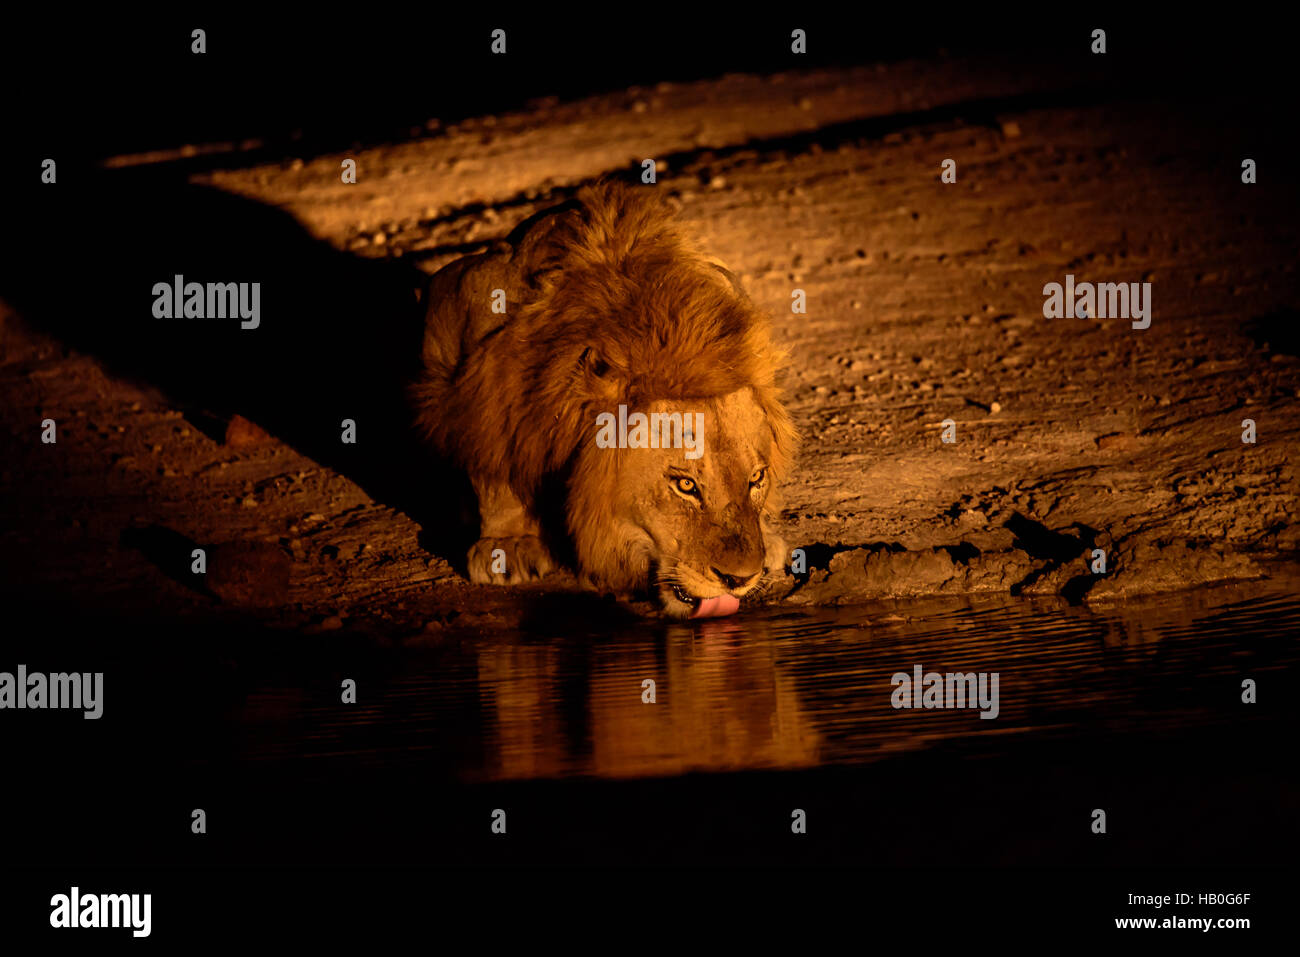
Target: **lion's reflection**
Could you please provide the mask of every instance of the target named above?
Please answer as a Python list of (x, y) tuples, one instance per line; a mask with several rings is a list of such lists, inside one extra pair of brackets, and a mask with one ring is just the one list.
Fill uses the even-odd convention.
[(673, 775), (698, 770), (807, 767), (818, 762), (818, 736), (799, 699), (794, 678), (778, 658), (767, 622), (719, 620), (692, 626), (670, 626), (645, 639), (594, 644), (567, 652), (554, 645), (486, 645), (479, 650), (480, 687), (494, 740), (489, 746), (487, 776), (506, 778), (543, 777), (577, 773), (606, 777)]

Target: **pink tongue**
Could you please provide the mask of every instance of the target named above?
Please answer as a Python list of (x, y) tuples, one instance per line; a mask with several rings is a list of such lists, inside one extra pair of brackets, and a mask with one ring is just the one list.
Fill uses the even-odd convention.
[(739, 609), (739, 600), (733, 596), (725, 594), (715, 597), (701, 600), (699, 607), (692, 613), (691, 618), (721, 617), (733, 614)]

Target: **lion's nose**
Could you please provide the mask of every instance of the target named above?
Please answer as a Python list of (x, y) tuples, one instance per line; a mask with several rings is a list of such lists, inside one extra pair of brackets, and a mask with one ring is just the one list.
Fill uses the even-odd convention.
[(729, 590), (736, 590), (747, 586), (759, 576), (761, 572), (734, 574), (726, 573), (713, 566), (711, 570), (723, 586)]

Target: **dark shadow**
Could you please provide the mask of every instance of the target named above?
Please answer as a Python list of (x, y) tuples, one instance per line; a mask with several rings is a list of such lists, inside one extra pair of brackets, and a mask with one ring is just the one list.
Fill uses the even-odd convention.
[(1013, 546), (1022, 549), (1034, 559), (1059, 563), (1075, 557), (1082, 553), (1086, 545), (1082, 539), (1052, 531), (1040, 522), (1028, 518), (1016, 512), (1003, 526), (1014, 534)]
[(1295, 357), (1300, 355), (1300, 313), (1293, 309), (1283, 309), (1249, 320), (1243, 327), (1243, 332), (1261, 348), (1272, 354), (1281, 354)]
[(534, 502), (534, 512), (538, 519), (543, 541), (553, 559), (562, 566), (575, 571), (578, 565), (576, 547), (568, 530), (567, 517), (568, 482), (573, 463), (572, 459), (562, 470), (543, 477)]
[[(34, 327), (73, 348), (100, 358), (111, 372), (161, 388), (194, 425), (214, 434), (238, 412), (312, 459), (355, 480), (372, 498), (406, 512), (426, 530), (420, 543), (444, 557), (460, 560), (478, 528), (465, 526), (464, 496), (473, 494), (463, 476), (433, 455), (415, 436), (405, 390), (419, 372), (423, 314), (417, 296), (426, 275), (400, 260), (365, 260), (312, 238), (291, 215), (260, 203), (144, 170), (95, 171), (60, 167), (58, 184), (15, 186), (7, 203), (0, 292)], [(154, 286), (179, 276), (197, 283), (260, 283), (260, 326), (245, 329), (238, 318), (154, 318)], [(344, 419), (356, 422), (356, 444), (342, 442)]]
[(1061, 595), (1071, 605), (1080, 605), (1086, 595), (1102, 576), (1091, 574), (1081, 574), (1068, 580), (1061, 590)]
[(966, 564), (978, 557), (981, 553), (979, 549), (971, 543), (963, 542), (957, 544), (938, 546), (941, 550), (946, 551), (955, 563)]
[(206, 586), (205, 576), (193, 573), (191, 566), (193, 550), (203, 546), (181, 533), (158, 524), (142, 527), (132, 527), (123, 530), (119, 539), (121, 546), (126, 549), (137, 550), (169, 578), (196, 593), (209, 598), (217, 598)]
[[(1011, 586), (1011, 595), (1021, 595), (1024, 589), (1094, 546), (1098, 531), (1081, 523), (1075, 523), (1070, 527), (1078, 533), (1077, 537), (1050, 530), (1040, 522), (1016, 513), (1003, 525), (1014, 534), (1013, 546), (1021, 548), (1033, 558), (1048, 563)], [(1061, 594), (1072, 604), (1078, 604), (1095, 582), (1094, 575), (1079, 575), (1069, 580), (1062, 588)]]

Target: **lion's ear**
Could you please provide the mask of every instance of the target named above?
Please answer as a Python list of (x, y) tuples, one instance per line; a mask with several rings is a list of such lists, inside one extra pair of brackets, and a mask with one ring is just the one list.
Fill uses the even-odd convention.
[(738, 277), (717, 259), (709, 258), (708, 263), (721, 274), (732, 291), (740, 301), (747, 304), (752, 302), (742, 286)]
[(582, 351), (577, 364), (578, 374), (593, 394), (603, 398), (612, 399), (621, 392), (621, 382), (616, 369), (592, 347), (588, 346)]
[(584, 372), (598, 379), (612, 379), (611, 366), (590, 346), (584, 349), (579, 359), (579, 368)]
[(583, 220), (587, 208), (580, 201), (573, 199), (537, 213), (520, 223), (512, 232), (507, 240), (515, 250), (514, 257), (517, 266), (526, 283), (533, 288), (540, 288), (548, 277), (552, 277), (562, 269)]

